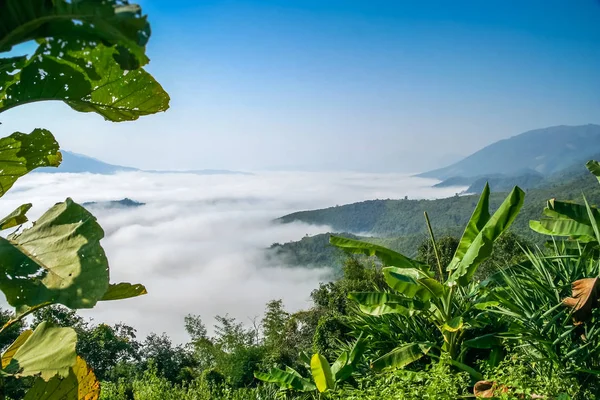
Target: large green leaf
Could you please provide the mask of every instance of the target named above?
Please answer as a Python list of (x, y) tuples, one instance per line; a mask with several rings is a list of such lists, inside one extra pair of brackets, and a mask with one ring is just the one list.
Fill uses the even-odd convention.
[(169, 106), (169, 96), (155, 79), (143, 69), (129, 70), (121, 69), (114, 59), (117, 49), (98, 44), (91, 48), (79, 46), (60, 47), (58, 42), (49, 40), (41, 44), (37, 52), (26, 64), (11, 84), (7, 85), (4, 98), (0, 91), (0, 110), (31, 102), (45, 100), (58, 100), (63, 101), (74, 109), (81, 112), (96, 112), (111, 121), (119, 121), (134, 120), (142, 116), (166, 110)]
[(255, 378), (265, 382), (278, 384), (281, 388), (297, 390), (302, 392), (315, 390), (316, 386), (311, 382), (303, 378), (298, 377), (295, 373), (284, 371), (278, 368), (272, 368), (268, 373), (264, 373), (256, 371), (254, 374)]
[(391, 293), (381, 292), (353, 292), (348, 295), (348, 298), (357, 302), (361, 311), (366, 314), (377, 316), (388, 314), (401, 314), (406, 316), (410, 316), (417, 310), (425, 309), (427, 303), (421, 302), (415, 299), (411, 299)]
[(7, 367), (12, 359), (17, 350), (26, 342), (33, 333), (32, 329), (29, 329), (22, 332), (17, 338), (5, 351), (2, 355), (2, 359), (1, 368), (3, 369)]
[(144, 285), (138, 284), (131, 285), (133, 284), (123, 282), (118, 284), (110, 284), (108, 289), (101, 299), (103, 301), (119, 300), (124, 299), (135, 297), (142, 295), (147, 294), (147, 291)]
[(82, 207), (68, 198), (65, 202), (56, 204), (41, 217), (33, 226), (19, 234), (10, 235), (7, 239), (0, 238), (0, 288), (4, 293), (10, 305), (14, 306), (19, 314), (35, 306), (48, 303), (59, 303), (71, 308), (91, 308), (104, 296), (108, 289), (109, 279), (108, 264), (104, 251), (99, 243), (104, 234), (95, 217)]
[(18, 56), (16, 57), (4, 58), (0, 58), (0, 93), (3, 93), (7, 85), (15, 81), (15, 72), (23, 68), (27, 60), (27, 56)]
[(93, 371), (81, 357), (77, 357), (77, 362), (70, 370), (67, 378), (54, 377), (48, 381), (38, 378), (36, 379), (32, 388), (28, 390), (24, 400), (95, 400), (99, 399), (100, 393), (100, 384)]
[(584, 202), (589, 221), (592, 228), (597, 241), (600, 243), (600, 230), (597, 216), (598, 210), (592, 208), (589, 204), (585, 196), (584, 197)]
[(409, 298), (416, 298), (422, 301), (426, 301), (432, 297), (440, 297), (446, 292), (446, 287), (437, 281), (421, 271), (411, 268), (386, 267), (382, 269), (386, 283), (394, 290)]
[(447, 268), (448, 271), (456, 270), (475, 239), (490, 219), (489, 208), (489, 203), (490, 189), (488, 184), (486, 183), (475, 209), (465, 229), (462, 237), (451, 261)]
[(319, 392), (325, 392), (334, 388), (334, 384), (333, 375), (329, 364), (325, 357), (318, 354), (314, 354), (311, 359), (311, 371), (314, 381)]
[(486, 334), (472, 339), (466, 340), (462, 343), (467, 347), (481, 349), (489, 349), (503, 345), (502, 344), (502, 339), (494, 333), (490, 334)]
[(140, 7), (120, 0), (4, 0), (0, 5), (0, 52), (9, 51), (13, 46), (30, 40), (50, 38), (68, 41), (84, 40), (118, 46), (121, 54), (119, 58), (124, 68), (134, 69), (148, 62), (145, 52), (145, 47), (150, 35), (150, 28), (145, 16), (142, 16)]
[(402, 368), (421, 358), (426, 355), (431, 347), (429, 344), (415, 343), (411, 343), (396, 348), (390, 352), (372, 362), (370, 367), (379, 371), (392, 368)]
[(335, 246), (351, 253), (364, 254), (368, 256), (375, 256), (381, 260), (386, 265), (401, 268), (413, 268), (429, 274), (429, 266), (426, 264), (409, 258), (401, 254), (387, 248), (377, 245), (352, 239), (334, 236), (330, 236), (330, 243)]
[(386, 283), (394, 290), (409, 298), (417, 298), (426, 301), (431, 298), (431, 292), (425, 287), (419, 284), (419, 279), (429, 277), (419, 270), (412, 268), (407, 268), (387, 267), (382, 269)]
[(342, 351), (342, 352), (339, 356), (331, 366), (331, 372), (333, 376), (335, 381), (338, 381), (338, 372), (342, 369), (348, 364), (349, 354), (347, 351)]
[(515, 187), (492, 216), (488, 220), (480, 231), (472, 239), (476, 226), (472, 224), (467, 225), (466, 230), (474, 230), (470, 234), (465, 233), (469, 246), (464, 254), (455, 254), (459, 257), (449, 265), (448, 270), (451, 274), (448, 280), (452, 282), (457, 282), (464, 287), (470, 282), (480, 264), (491, 256), (494, 241), (505, 231), (509, 228), (517, 216), (523, 204), (525, 195), (521, 188)]
[[(586, 207), (572, 202), (562, 201), (552, 199), (547, 202), (547, 206), (544, 210), (544, 213), (555, 218), (571, 219), (584, 224), (589, 224), (590, 222)], [(594, 210), (594, 216), (596, 220), (600, 220), (600, 213), (598, 210)]]
[[(19, 377), (28, 376), (39, 376), (46, 381), (56, 375), (66, 377), (69, 373), (70, 368), (76, 364), (76, 354), (75, 349), (77, 338), (75, 331), (71, 328), (56, 327), (47, 322), (43, 322), (31, 333), (23, 333), (25, 340), (16, 339), (19, 345), (15, 352), (15, 347), (9, 348), (2, 359), (3, 371)], [(8, 352), (12, 353), (12, 357), (5, 357)]]
[(448, 360), (449, 363), (457, 368), (466, 372), (469, 373), (474, 380), (479, 380), (483, 379), (483, 375), (479, 372), (473, 368), (465, 364), (455, 360), (450, 359), (452, 360)]
[(591, 226), (569, 219), (543, 219), (539, 221), (530, 221), (530, 228), (535, 231), (541, 234), (556, 236), (563, 236), (576, 237), (578, 236), (593, 237), (594, 233)]
[(0, 139), (0, 197), (4, 195), (13, 185), (17, 179), (38, 167), (55, 167), (59, 165), (62, 159), (59, 150), (59, 146), (55, 139), (49, 131), (42, 129), (35, 129), (31, 134), (25, 134), (20, 132), (16, 132), (9, 136)]
[(577, 204), (572, 202), (559, 201), (552, 199), (547, 202), (547, 205), (543, 212), (544, 216), (540, 221), (530, 221), (530, 227), (536, 232), (547, 235), (569, 237), (584, 242), (594, 241), (596, 236), (594, 230), (593, 225), (600, 220), (600, 212), (595, 208), (591, 208), (588, 214), (588, 208), (584, 205)]
[(362, 357), (367, 347), (368, 343), (362, 336), (363, 334), (361, 333), (350, 351), (348, 363), (352, 365), (356, 365)]
[(587, 169), (595, 176), (596, 176), (599, 181), (600, 181), (600, 163), (597, 161), (591, 160), (586, 163), (586, 165)]
[(20, 206), (8, 215), (0, 220), (0, 230), (8, 229), (22, 224), (28, 221), (26, 214), (28, 210), (32, 207), (32, 203), (27, 203), (29, 204), (24, 204)]

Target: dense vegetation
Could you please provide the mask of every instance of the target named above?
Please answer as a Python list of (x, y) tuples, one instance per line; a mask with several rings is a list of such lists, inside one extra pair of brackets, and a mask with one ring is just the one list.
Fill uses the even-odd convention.
[[(59, 305), (35, 311), (31, 329), (45, 321), (74, 329), (78, 334), (77, 350), (102, 381), (102, 400), (209, 399), (402, 399), (454, 399), (464, 396), (473, 396), (518, 399), (534, 396), (557, 399), (596, 399), (600, 393), (596, 377), (600, 372), (600, 330), (597, 305), (599, 283), (600, 211), (584, 204), (550, 202), (538, 223), (531, 224), (536, 230), (567, 238), (542, 251), (508, 231), (523, 203), (523, 193), (515, 189), (492, 216), (487, 212), (490, 195), (485, 189), (461, 237), (424, 238), (417, 247), (414, 260), (381, 246), (350, 238), (332, 237), (331, 242), (349, 252), (338, 280), (322, 284), (311, 293), (312, 308), (289, 314), (280, 299), (267, 303), (264, 315), (249, 327), (228, 316), (218, 316), (211, 335), (200, 315), (190, 315), (182, 322), (191, 340), (177, 346), (165, 335), (152, 334), (140, 341), (133, 327), (123, 324), (112, 326), (82, 320), (75, 312)], [(8, 380), (7, 389), (16, 398), (32, 383)], [(12, 326), (12, 338), (25, 328), (22, 324)]]
[[(69, 199), (52, 207), (27, 229), (22, 227), (31, 204), (24, 204), (0, 220), (0, 230), (15, 229), (0, 241), (0, 287), (12, 309), (0, 312), (1, 329), (0, 399), (51, 400), (273, 399), (454, 399), (464, 397), (591, 399), (600, 398), (600, 309), (600, 211), (589, 204), (598, 200), (597, 186), (590, 190), (588, 177), (529, 192), (528, 200), (517, 186), (507, 194), (491, 194), (486, 184), (480, 197), (457, 197), (441, 201), (374, 201), (293, 216), (314, 219), (309, 222), (351, 227), (348, 231), (428, 236), (417, 245), (413, 259), (380, 244), (349, 237), (329, 236), (329, 241), (349, 254), (338, 280), (322, 284), (311, 293), (312, 308), (289, 314), (279, 299), (268, 303), (263, 317), (250, 328), (228, 316), (218, 316), (211, 335), (199, 315), (188, 315), (183, 322), (191, 341), (175, 346), (166, 335), (151, 334), (140, 342), (133, 327), (123, 324), (111, 326), (83, 320), (74, 310), (93, 307), (98, 301), (111, 301), (147, 294), (142, 284), (110, 284), (108, 262), (100, 243), (104, 233), (88, 210)], [(126, 121), (167, 109), (169, 97), (143, 67), (148, 61), (144, 51), (151, 30), (139, 7), (119, 0), (76, 1), (8, 0), (0, 3), (0, 51), (5, 52), (24, 42), (35, 41), (38, 47), (33, 54), (0, 58), (0, 112), (34, 101), (59, 100), (79, 112), (94, 112), (113, 122)], [(56, 167), (62, 161), (57, 142), (49, 131), (39, 128), (28, 134), (16, 132), (0, 140), (0, 198), (20, 177), (39, 167)], [(528, 222), (554, 193), (573, 200), (583, 188), (587, 194), (582, 204), (551, 199), (546, 202), (540, 220)], [(532, 237), (534, 231), (551, 239), (542, 251), (510, 231)], [(439, 236), (438, 224), (447, 230), (460, 229), (461, 236)], [(587, 168), (600, 181), (600, 162), (588, 162)], [(435, 225), (425, 213), (425, 228), (417, 228), (417, 216), (428, 209)]]

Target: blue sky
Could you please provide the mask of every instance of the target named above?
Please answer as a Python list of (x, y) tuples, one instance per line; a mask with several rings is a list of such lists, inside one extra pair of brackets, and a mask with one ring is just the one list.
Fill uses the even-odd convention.
[(153, 34), (148, 49), (149, 69), (170, 93), (172, 107), (168, 112), (131, 123), (111, 124), (94, 115), (80, 115), (59, 104), (36, 104), (6, 113), (3, 129), (24, 130), (38, 126), (50, 127), (65, 148), (113, 162), (147, 168), (206, 168), (261, 169), (265, 168), (352, 169), (414, 172), (443, 164), (459, 155), (466, 155), (494, 141), (532, 129), (561, 124), (600, 123), (600, 2), (595, 0), (461, 1), (335, 0), (187, 1), (144, 0), (140, 1), (152, 24)]

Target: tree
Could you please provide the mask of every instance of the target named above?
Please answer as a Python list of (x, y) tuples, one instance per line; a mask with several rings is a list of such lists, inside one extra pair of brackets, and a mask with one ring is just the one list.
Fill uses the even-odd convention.
[(191, 380), (194, 374), (192, 372), (196, 364), (192, 355), (189, 351), (182, 346), (174, 346), (168, 336), (164, 332), (161, 336), (151, 332), (146, 338), (141, 347), (141, 355), (144, 361), (141, 368), (146, 369), (151, 362), (156, 368), (157, 373), (174, 383), (180, 383)]

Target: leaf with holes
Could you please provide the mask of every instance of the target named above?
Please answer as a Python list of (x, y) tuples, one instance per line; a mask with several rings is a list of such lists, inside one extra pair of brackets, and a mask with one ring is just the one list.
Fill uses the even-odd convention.
[(100, 243), (104, 233), (93, 215), (81, 206), (68, 199), (64, 202), (57, 204), (46, 212), (32, 227), (19, 234), (10, 235), (5, 239), (0, 237), (0, 288), (6, 296), (8, 303), (16, 308), (18, 315), (33, 307), (49, 303), (59, 303), (71, 308), (91, 308), (105, 295), (109, 286), (108, 262)]
[(31, 134), (25, 134), (20, 132), (16, 132), (7, 137), (0, 139), (0, 197), (4, 195), (13, 185), (18, 179), (34, 169), (40, 167), (55, 167), (60, 164), (62, 157), (59, 151), (59, 146), (52, 134), (48, 131), (44, 129), (35, 129)]
[(169, 96), (155, 79), (143, 69), (131, 70), (123, 70), (114, 59), (117, 50), (100, 44), (93, 47), (77, 46), (62, 48), (57, 41), (49, 40), (41, 43), (37, 51), (20, 72), (17, 79), (5, 88), (5, 97), (0, 91), (0, 109), (8, 109), (19, 105), (42, 100), (54, 100), (63, 101), (77, 111), (98, 113), (108, 120), (116, 122), (134, 120), (142, 116), (164, 111), (169, 107)]
[(135, 4), (128, 4), (122, 0), (84, 1), (54, 0), (6, 0), (1, 3), (0, 14), (0, 52), (9, 51), (15, 45), (32, 40), (51, 38), (67, 42), (78, 40), (85, 40), (112, 46), (117, 46), (121, 55), (119, 59), (125, 67), (136, 68), (147, 63), (148, 59), (145, 55), (145, 47), (150, 35), (150, 27), (139, 6)]

